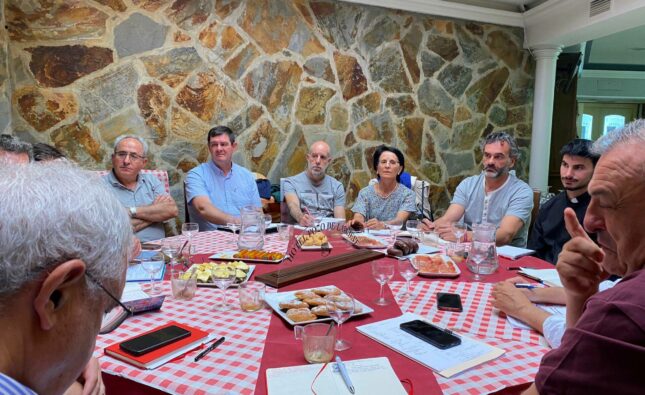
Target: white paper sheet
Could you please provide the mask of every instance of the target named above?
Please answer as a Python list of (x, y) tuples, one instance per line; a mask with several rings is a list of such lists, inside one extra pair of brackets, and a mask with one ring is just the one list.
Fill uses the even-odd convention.
[(508, 245), (497, 247), (497, 251), (498, 255), (514, 260), (520, 257), (533, 254), (536, 251), (532, 250)]
[(540, 279), (547, 285), (552, 286), (561, 287), (563, 286), (556, 269), (533, 269), (521, 267), (521, 272)]

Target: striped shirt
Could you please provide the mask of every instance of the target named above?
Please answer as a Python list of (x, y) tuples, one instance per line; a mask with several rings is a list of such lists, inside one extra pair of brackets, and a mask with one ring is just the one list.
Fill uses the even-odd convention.
[(0, 372), (0, 395), (37, 395), (34, 391), (18, 382), (10, 377)]

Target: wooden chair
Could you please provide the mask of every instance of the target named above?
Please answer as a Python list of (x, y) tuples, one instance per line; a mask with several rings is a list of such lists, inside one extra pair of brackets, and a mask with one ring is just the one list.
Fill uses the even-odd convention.
[(533, 207), (531, 211), (531, 215), (528, 234), (529, 238), (532, 232), (534, 225), (536, 219), (540, 208), (541, 191), (537, 189), (533, 189)]

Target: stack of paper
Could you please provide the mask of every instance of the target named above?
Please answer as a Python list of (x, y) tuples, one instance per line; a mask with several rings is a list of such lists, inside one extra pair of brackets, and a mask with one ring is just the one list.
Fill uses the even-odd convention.
[(411, 313), (405, 313), (399, 317), (357, 327), (358, 331), (409, 358), (431, 369), (444, 377), (450, 377), (472, 367), (494, 359), (504, 354), (504, 350), (470, 338), (460, 334), (461, 345), (443, 350), (436, 347), (400, 329), (401, 323), (417, 320), (425, 320), (421, 316)]
[(503, 245), (505, 246), (497, 247), (497, 252), (500, 256), (514, 260), (520, 257), (530, 255), (536, 251), (532, 250), (508, 245)]
[(522, 267), (520, 273), (523, 273), (540, 280), (546, 285), (557, 287), (563, 287), (562, 283), (556, 269), (534, 269), (526, 268)]
[[(319, 394), (351, 394), (335, 364), (330, 362), (318, 376), (324, 364), (316, 364), (270, 369), (266, 369), (268, 395), (298, 395), (311, 393), (312, 389)], [(369, 395), (374, 394), (403, 395), (407, 394), (393, 370), (387, 358), (381, 357), (349, 361), (344, 362), (348, 373), (355, 390), (355, 395)]]

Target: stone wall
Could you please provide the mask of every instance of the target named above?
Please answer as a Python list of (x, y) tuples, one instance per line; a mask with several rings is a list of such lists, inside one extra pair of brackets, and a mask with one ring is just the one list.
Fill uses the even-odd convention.
[(97, 169), (108, 168), (112, 141), (122, 133), (134, 133), (149, 139), (151, 147), (149, 166), (169, 170), (173, 195), (183, 207), (182, 182), (185, 173), (208, 158), (204, 135), (212, 125), (227, 124), (240, 135), (235, 161), (276, 181), (281, 177), (294, 174), (304, 169), (306, 146), (317, 138), (327, 140), (336, 156), (329, 171), (347, 186), (349, 203), (372, 176), (371, 153), (382, 142), (399, 147), (406, 154), (407, 170), (432, 182), (432, 202), (442, 210), (459, 180), (478, 171), (481, 154), (477, 140), (493, 131), (505, 130), (517, 135), (524, 155), (517, 168), (520, 176), (527, 174), (534, 64), (528, 53), (522, 50), (522, 29), (441, 18), (332, 1), (280, 0), (5, 0), (5, 16), (10, 40), (8, 61), (14, 89), (11, 95), (14, 132), (26, 140), (51, 142), (84, 166)]
[(9, 40), (5, 29), (1, 28), (5, 26), (4, 9), (4, 0), (0, 0), (0, 133), (11, 133), (10, 126), (11, 125), (10, 86), (9, 71), (7, 65), (7, 56)]

